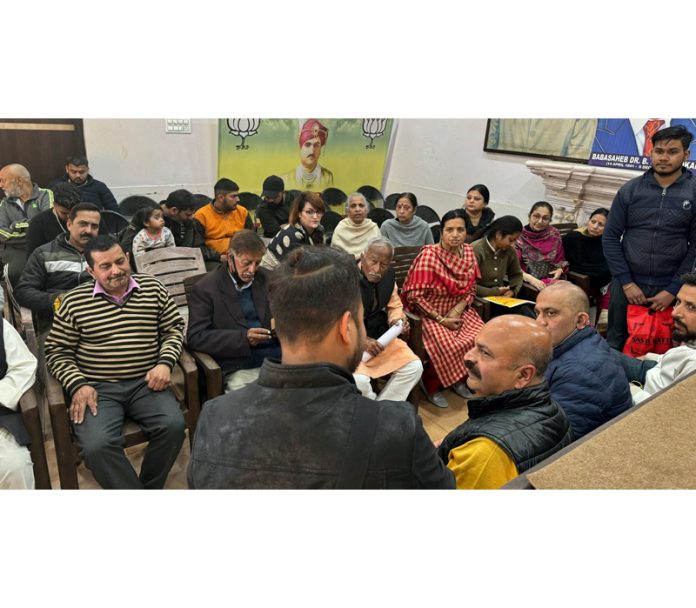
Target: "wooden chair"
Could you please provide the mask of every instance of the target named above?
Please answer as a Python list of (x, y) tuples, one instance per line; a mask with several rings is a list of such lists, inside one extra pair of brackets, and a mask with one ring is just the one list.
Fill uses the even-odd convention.
[[(77, 467), (80, 462), (79, 452), (73, 434), (68, 413), (69, 400), (65, 394), (61, 385), (53, 376), (46, 372), (47, 382), (46, 391), (55, 447), (61, 489), (79, 489)], [(198, 376), (195, 362), (189, 354), (183, 351), (178, 366), (172, 370), (171, 388), (180, 404), (189, 436), (189, 442), (192, 447), (195, 429), (200, 410), (200, 403), (198, 391)], [(122, 431), (126, 447), (148, 442), (146, 436), (135, 422), (126, 417)]]
[(22, 419), (31, 439), (31, 443), (28, 447), (32, 459), (35, 481), (35, 485), (36, 489), (52, 489), (45, 448), (40, 411), (40, 402), (33, 386), (21, 397), (19, 404), (19, 409), (22, 414)]
[(391, 264), (394, 269), (397, 288), (400, 290), (404, 282), (409, 269), (413, 261), (421, 250), (422, 246), (410, 246), (408, 247), (396, 247), (394, 250), (394, 254)]
[(578, 227), (577, 223), (557, 223), (551, 225), (556, 228), (560, 233), (561, 237), (570, 232), (574, 231)]
[(12, 285), (7, 279), (4, 283), (5, 296), (4, 316), (22, 336), (31, 353), (38, 359), (37, 380), (33, 388), (35, 394), (42, 432), (42, 441), (50, 438), (50, 425), (47, 404), (44, 393), (46, 381), (43, 373), (42, 354), (39, 343), (39, 333), (37, 329), (32, 311), (19, 305), (14, 296)]
[[(31, 386), (20, 399), (19, 406), (23, 422), (31, 439), (31, 443), (28, 448), (32, 459), (35, 479), (35, 488), (40, 489), (51, 489), (50, 477), (45, 449), (41, 410), (42, 401), (37, 397), (42, 393)], [(17, 324), (14, 307), (7, 292), (12, 290), (7, 280), (2, 316), (16, 329), (21, 332)], [(34, 356), (38, 355), (28, 346)]]
[(186, 325), (184, 332), (185, 334), (188, 321), (188, 308), (184, 285), (184, 278), (206, 273), (205, 263), (200, 248), (174, 247), (165, 247), (152, 250), (135, 256), (138, 272), (153, 275), (162, 282), (169, 292), (178, 308), (179, 312), (184, 319)]

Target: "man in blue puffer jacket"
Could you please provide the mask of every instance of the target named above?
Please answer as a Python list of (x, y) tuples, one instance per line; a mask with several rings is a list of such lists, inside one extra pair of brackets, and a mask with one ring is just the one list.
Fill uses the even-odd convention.
[(617, 358), (603, 339), (589, 324), (589, 303), (587, 295), (578, 287), (566, 281), (559, 281), (544, 288), (537, 297), (535, 308), (537, 315), (537, 323), (547, 328), (551, 334), (553, 346), (553, 358), (545, 373), (545, 378), (549, 385), (552, 397), (562, 407), (570, 422), (575, 441), (632, 406), (632, 399), (627, 377)]
[(641, 176), (629, 181), (619, 190), (614, 199), (603, 236), (603, 249), (613, 278), (609, 309), (607, 342), (613, 348), (621, 351), (627, 338), (626, 313), (628, 303), (649, 306), (654, 310), (663, 310), (671, 305), (681, 285), (681, 275), (692, 270), (696, 253), (696, 177), (682, 165), (689, 157), (689, 146), (694, 136), (682, 125), (659, 130), (652, 137), (653, 148), (650, 154), (652, 167)]

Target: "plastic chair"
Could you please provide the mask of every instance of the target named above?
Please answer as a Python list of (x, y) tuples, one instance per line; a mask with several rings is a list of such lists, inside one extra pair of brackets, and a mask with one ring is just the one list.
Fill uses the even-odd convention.
[(347, 200), (347, 195), (341, 190), (337, 188), (329, 187), (324, 190), (321, 194), (322, 199), (327, 208), (327, 212), (332, 206), (342, 206), (344, 207)]
[(119, 213), (108, 210), (101, 210), (101, 219), (106, 227), (108, 233), (116, 238), (129, 224), (129, 220)]
[(395, 210), (396, 204), (399, 198), (401, 193), (392, 193), (386, 197), (384, 204), (384, 208), (390, 210)]
[(146, 207), (151, 207), (156, 208), (160, 205), (150, 197), (139, 195), (133, 195), (125, 198), (118, 205), (121, 213), (125, 216), (131, 217), (140, 209)]
[(240, 204), (244, 207), (250, 212), (256, 209), (262, 201), (261, 197), (255, 193), (247, 192), (243, 192), (239, 194), (240, 198)]
[(325, 241), (327, 245), (330, 244), (333, 233), (338, 223), (344, 218), (339, 214), (328, 209), (322, 217), (321, 222), (325, 232)]
[(357, 189), (357, 193), (358, 192), (364, 195), (367, 200), (371, 205), (371, 208), (384, 208), (384, 198), (381, 192), (376, 188), (372, 186), (368, 185), (364, 185)]
[(389, 211), (385, 209), (381, 208), (374, 208), (369, 211), (367, 217), (373, 221), (379, 226), (381, 226), (383, 222), (389, 219), (393, 219), (394, 215)]
[(440, 225), (440, 217), (433, 209), (427, 206), (419, 204), (416, 208), (415, 215), (427, 222), (430, 226), (435, 244), (439, 242), (441, 234)]

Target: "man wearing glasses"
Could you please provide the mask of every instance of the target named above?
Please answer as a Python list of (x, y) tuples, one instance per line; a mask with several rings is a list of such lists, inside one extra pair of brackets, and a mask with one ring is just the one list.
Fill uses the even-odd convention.
[(212, 202), (199, 209), (194, 215), (196, 227), (203, 235), (206, 247), (218, 253), (220, 262), (226, 262), (228, 246), (232, 235), (238, 231), (244, 229), (254, 230), (254, 226), (248, 211), (245, 207), (239, 205), (239, 185), (227, 178), (222, 178), (214, 185), (214, 198)]

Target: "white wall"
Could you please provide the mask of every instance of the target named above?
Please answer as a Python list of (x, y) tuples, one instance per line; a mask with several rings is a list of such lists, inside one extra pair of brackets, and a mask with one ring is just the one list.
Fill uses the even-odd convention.
[(461, 206), (467, 191), (472, 185), (479, 183), (485, 184), (491, 192), (490, 206), (498, 216), (511, 214), (525, 220), (532, 204), (538, 200), (543, 200), (545, 190), (540, 178), (530, 173), (524, 165), (528, 157), (483, 152), (483, 148), (487, 119), (399, 119), (384, 194), (409, 191), (417, 195), (418, 201), (431, 207), (441, 215), (448, 210)]
[[(413, 191), (421, 203), (429, 205), (440, 214), (461, 205), (469, 187), (477, 183), (486, 184), (491, 192), (491, 206), (498, 216), (512, 213), (524, 220), (532, 203), (544, 198), (544, 189), (540, 178), (531, 174), (525, 167), (526, 157), (483, 152), (486, 119), (399, 119), (384, 193)], [(160, 201), (171, 191), (179, 188), (210, 194), (217, 177), (218, 119), (192, 119), (191, 134), (165, 134), (165, 119), (84, 119), (86, 149), (92, 174), (109, 186), (119, 201), (131, 194), (143, 194)]]
[(158, 201), (164, 198), (173, 190), (185, 188), (194, 193), (203, 193), (211, 195), (217, 172), (218, 119), (192, 119), (190, 134), (166, 134), (164, 119), (84, 119), (85, 145), (92, 175), (108, 185), (118, 201), (132, 194), (146, 195)]

